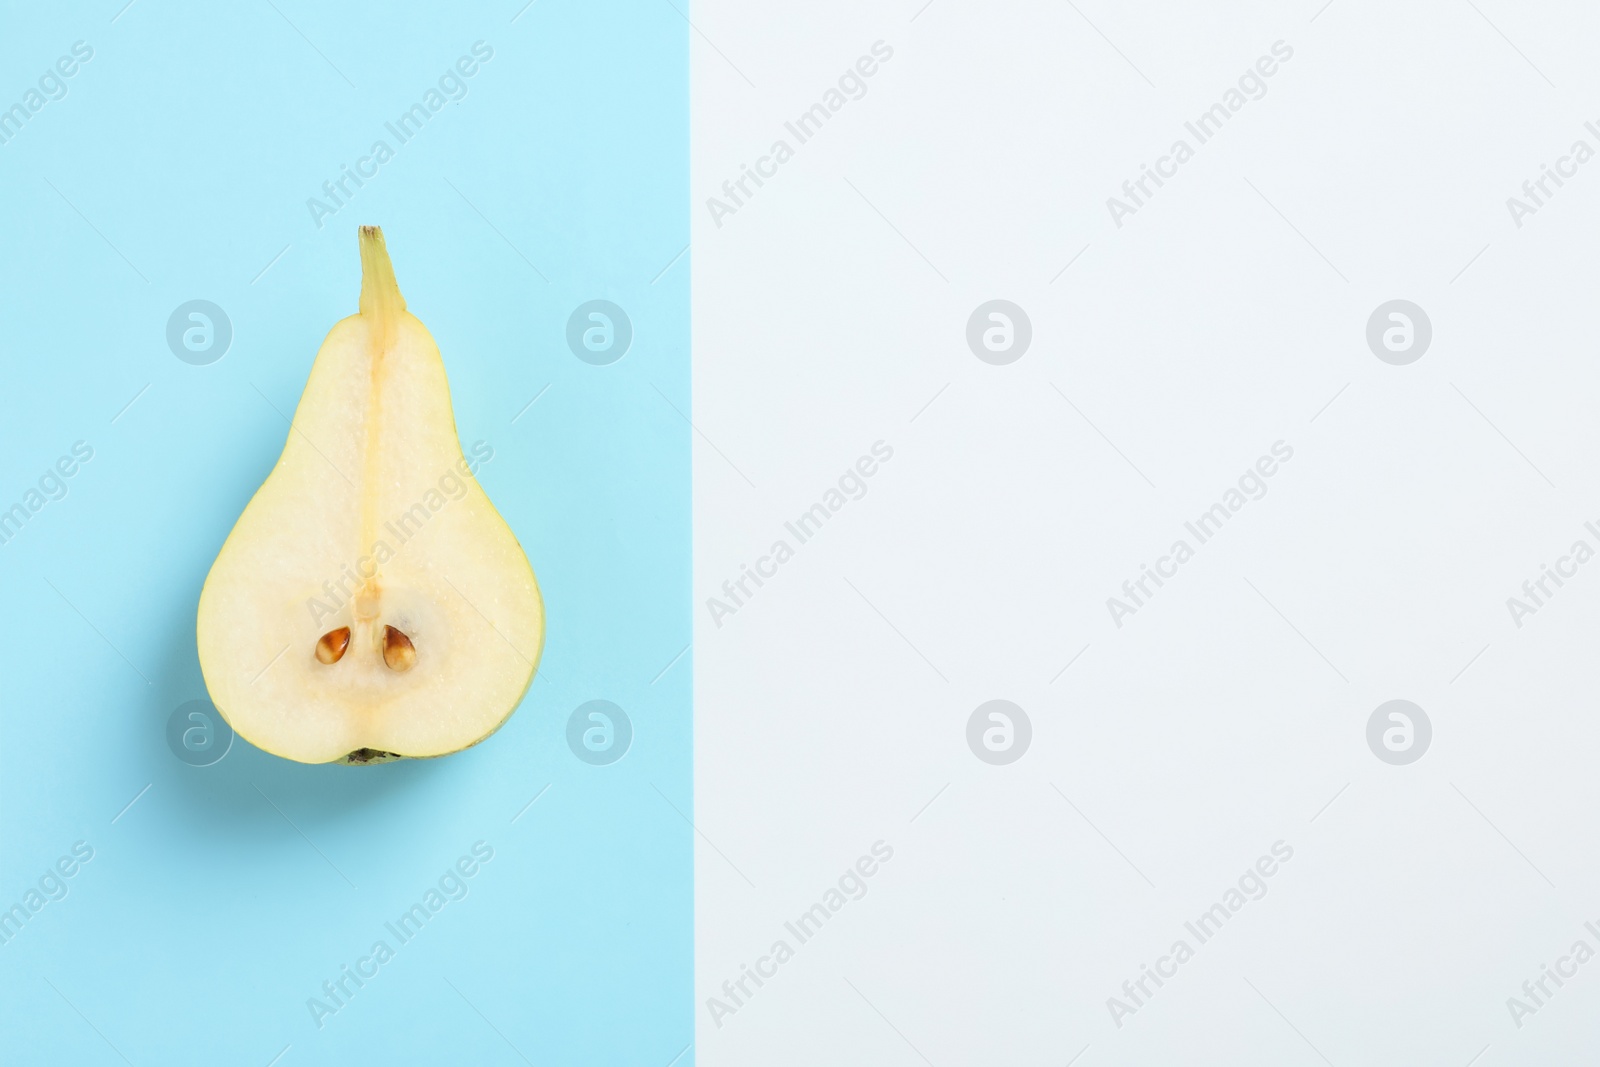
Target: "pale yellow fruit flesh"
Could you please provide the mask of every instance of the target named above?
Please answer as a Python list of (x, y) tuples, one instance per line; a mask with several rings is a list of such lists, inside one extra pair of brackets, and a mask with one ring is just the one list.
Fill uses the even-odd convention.
[[(320, 348), (279, 461), (239, 518), (210, 571), (199, 601), (197, 632), (200, 663), (213, 703), (242, 737), (270, 753), (307, 763), (437, 756), (468, 747), (489, 735), (512, 714), (532, 679), (543, 644), (543, 607), (534, 573), (516, 538), (468, 470), (483, 458), (465, 459), (458, 440), (443, 363), (431, 334), (406, 309), (379, 229), (361, 227), (361, 311), (335, 325)], [(346, 626), (351, 631), (343, 653), (332, 663), (317, 658), (319, 639)], [(386, 627), (398, 629), (413, 646), (404, 656), (384, 655)]]

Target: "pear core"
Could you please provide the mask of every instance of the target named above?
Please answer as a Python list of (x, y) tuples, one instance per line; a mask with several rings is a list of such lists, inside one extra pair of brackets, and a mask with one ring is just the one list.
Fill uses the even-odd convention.
[(281, 455), (222, 546), (199, 597), (197, 640), (202, 673), (213, 703), (236, 731), (257, 747), (297, 762), (362, 764), (449, 754), (484, 740), (509, 718), (532, 681), (542, 649), (545, 619), (537, 581), (523, 550), (473, 475), (493, 451), (475, 444), (470, 461), (460, 448), (442, 358), (428, 330), (405, 307), (380, 228), (360, 228), (362, 279), (358, 313), (335, 324), (317, 354)]

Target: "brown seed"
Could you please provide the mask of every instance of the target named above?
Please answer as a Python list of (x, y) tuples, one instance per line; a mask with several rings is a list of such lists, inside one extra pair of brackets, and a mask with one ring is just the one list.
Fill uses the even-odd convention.
[(316, 658), (323, 664), (331, 664), (337, 662), (344, 655), (349, 643), (351, 632), (348, 627), (341, 627), (322, 636), (317, 643), (315, 651)]
[(399, 630), (391, 626), (385, 626), (383, 653), (384, 661), (389, 668), (402, 672), (411, 668), (416, 660), (416, 650), (410, 638)]

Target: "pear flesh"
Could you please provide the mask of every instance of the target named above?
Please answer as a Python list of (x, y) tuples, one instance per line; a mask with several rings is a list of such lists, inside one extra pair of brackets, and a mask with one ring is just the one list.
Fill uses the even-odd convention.
[(442, 358), (427, 328), (407, 311), (379, 228), (360, 228), (363, 279), (358, 313), (335, 324), (317, 354), (282, 455), (235, 525), (208, 574), (198, 605), (197, 638), (202, 673), (214, 704), (240, 736), (266, 751), (297, 761), (363, 763), (443, 755), (471, 746), (495, 731), (515, 710), (533, 677), (543, 644), (543, 607), (535, 575), (517, 540), (472, 474), (492, 450), (476, 447), (470, 461), (460, 448)]

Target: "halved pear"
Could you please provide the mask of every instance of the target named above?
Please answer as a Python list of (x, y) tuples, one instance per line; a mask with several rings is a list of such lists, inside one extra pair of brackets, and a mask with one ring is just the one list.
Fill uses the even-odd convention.
[(234, 526), (208, 576), (199, 600), (197, 633), (200, 664), (213, 703), (241, 737), (267, 751), (296, 761), (361, 763), (443, 755), (471, 746), (495, 731), (515, 710), (533, 677), (543, 644), (543, 608), (536, 578), (523, 550), (473, 475), (494, 450), (479, 444), (465, 457), (458, 440), (443, 362), (429, 330), (406, 310), (379, 227), (362, 227), (360, 312), (337, 323), (320, 347), (281, 456)]

